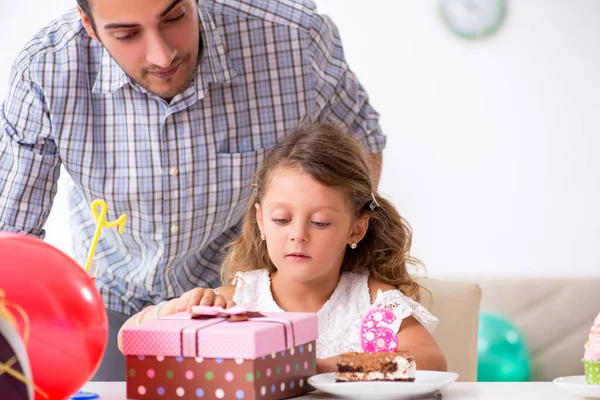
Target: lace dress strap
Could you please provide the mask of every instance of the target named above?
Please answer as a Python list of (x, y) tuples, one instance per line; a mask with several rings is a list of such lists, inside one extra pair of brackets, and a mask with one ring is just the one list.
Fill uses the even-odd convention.
[(370, 297), (368, 285), (368, 274), (350, 272), (346, 272), (341, 275), (339, 283), (331, 297), (317, 314), (319, 323), (319, 337), (316, 348), (317, 358), (325, 358), (351, 351), (361, 351), (360, 336), (360, 326), (362, 317), (370, 305)]
[(439, 321), (439, 320), (420, 304), (398, 290), (388, 290), (382, 293), (380, 303), (376, 306), (386, 308), (392, 311), (396, 317), (396, 321), (389, 326), (393, 331), (398, 332), (402, 321), (404, 319), (411, 315), (425, 327), (430, 333), (434, 331)]

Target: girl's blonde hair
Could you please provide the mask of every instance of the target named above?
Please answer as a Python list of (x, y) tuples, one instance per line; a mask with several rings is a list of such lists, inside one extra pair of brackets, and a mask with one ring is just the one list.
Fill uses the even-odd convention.
[(395, 286), (408, 296), (419, 299), (419, 284), (412, 279), (407, 270), (407, 264), (421, 265), (419, 261), (409, 255), (412, 233), (410, 226), (401, 216), (393, 204), (377, 194), (373, 179), (374, 173), (365, 149), (353, 135), (330, 123), (316, 123), (300, 127), (280, 140), (267, 156), (262, 165), (255, 173), (255, 181), (247, 212), (243, 219), (241, 233), (235, 240), (227, 245), (225, 258), (221, 271), (221, 278), (224, 284), (231, 283), (237, 271), (265, 269), (275, 273), (276, 269), (270, 258), (257, 224), (255, 203), (261, 203), (273, 172), (280, 167), (299, 167), (314, 179), (327, 186), (336, 188), (346, 194), (355, 218), (369, 215), (368, 231), (355, 250), (347, 247), (341, 267), (341, 271), (358, 271), (366, 269), (377, 279)]

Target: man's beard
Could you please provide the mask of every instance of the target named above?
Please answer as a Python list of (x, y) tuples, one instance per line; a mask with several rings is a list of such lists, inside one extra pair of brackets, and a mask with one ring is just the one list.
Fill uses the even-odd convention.
[[(177, 95), (182, 93), (194, 83), (198, 68), (199, 56), (198, 56), (195, 64), (182, 84), (167, 91), (157, 91), (152, 89), (150, 85), (131, 77), (130, 78), (133, 82), (159, 98), (170, 101)], [(186, 57), (176, 57), (172, 62), (171, 66), (180, 64), (180, 68), (183, 67), (186, 61)], [(141, 71), (140, 76), (145, 76), (155, 70), (155, 68), (145, 68)], [(181, 71), (177, 71), (178, 74)]]
[[(147, 85), (137, 80), (130, 76), (130, 80), (154, 95), (164, 100), (170, 101), (177, 95), (182, 93), (194, 83), (198, 70), (202, 55), (203, 46), (202, 45), (202, 40), (199, 40), (198, 46), (198, 50), (194, 67), (186, 78), (183, 84), (176, 88), (167, 92), (158, 92), (153, 90)], [(176, 65), (181, 62), (181, 66), (192, 56), (179, 56), (174, 59), (171, 65)], [(156, 68), (144, 68), (141, 72), (140, 76), (145, 76), (148, 72), (152, 72)]]
[[(150, 93), (164, 100), (170, 101), (177, 95), (182, 93), (194, 83), (201, 59), (203, 47), (202, 40), (199, 40), (198, 46), (198, 50), (194, 67), (186, 78), (183, 84), (176, 88), (167, 92), (158, 92), (153, 90), (146, 84), (128, 74), (125, 70), (114, 57), (112, 57), (126, 74), (133, 83), (143, 88)], [(180, 62), (183, 64), (189, 56), (179, 56), (174, 59), (171, 65), (175, 65)], [(147, 67), (141, 70), (140, 76), (144, 76), (156, 68)], [(104, 44), (100, 39), (99, 41), (104, 45)]]

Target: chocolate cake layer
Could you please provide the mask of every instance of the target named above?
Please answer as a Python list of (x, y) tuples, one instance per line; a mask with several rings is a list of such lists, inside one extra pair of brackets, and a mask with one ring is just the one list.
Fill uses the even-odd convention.
[(400, 351), (396, 352), (364, 353), (348, 353), (340, 356), (337, 363), (338, 369), (336, 373), (336, 381), (340, 382), (357, 381), (414, 381), (416, 366), (413, 354), (407, 351)]

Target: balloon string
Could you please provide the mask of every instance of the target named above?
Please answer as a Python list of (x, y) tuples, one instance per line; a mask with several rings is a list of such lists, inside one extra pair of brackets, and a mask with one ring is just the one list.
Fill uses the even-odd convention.
[(8, 363), (4, 363), (0, 362), (0, 375), (6, 372), (8, 374), (25, 384), (33, 387), (35, 391), (43, 397), (49, 400), (49, 395), (47, 394), (34, 383), (21, 373), (18, 371), (12, 368), (8, 365), (13, 359), (11, 358)]
[[(16, 318), (8, 308), (9, 307), (13, 308), (21, 317), (23, 320), (24, 325), (23, 340), (26, 345), (30, 336), (30, 321), (27, 313), (20, 305), (6, 300), (4, 290), (0, 289), (0, 319), (5, 319), (18, 330), (18, 326)], [(5, 363), (0, 362), (0, 375), (7, 373), (16, 379), (27, 385), (32, 386), (36, 392), (48, 400), (50, 396), (41, 389), (31, 380), (30, 380), (20, 372), (10, 367), (18, 360), (14, 356)]]
[(20, 305), (10, 302), (6, 300), (4, 290), (0, 289), (0, 317), (5, 319), (15, 327), (15, 329), (18, 329), (18, 325), (16, 319), (12, 313), (8, 309), (8, 307), (12, 307), (20, 315), (23, 320), (24, 324), (23, 340), (25, 344), (28, 342), (30, 335), (30, 321), (28, 315), (25, 311)]

